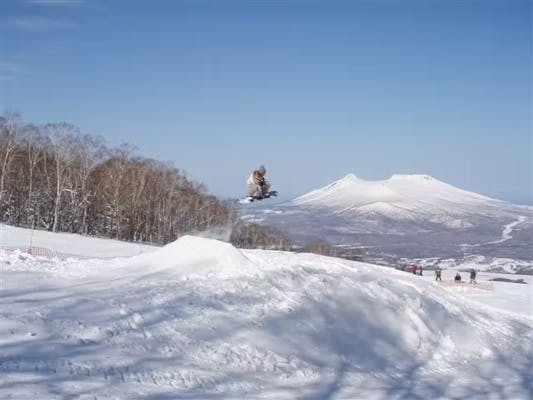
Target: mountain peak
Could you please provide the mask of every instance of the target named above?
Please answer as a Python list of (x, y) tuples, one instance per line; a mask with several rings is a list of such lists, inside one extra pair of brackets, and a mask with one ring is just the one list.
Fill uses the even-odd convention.
[(371, 203), (377, 201), (391, 201), (399, 197), (395, 192), (379, 182), (367, 181), (359, 178), (351, 172), (342, 178), (326, 186), (303, 195), (293, 201), (298, 204), (322, 204), (335, 207), (349, 207), (357, 203), (357, 205)]
[(393, 180), (402, 180), (421, 181), (438, 181), (438, 180), (429, 175), (425, 174), (394, 174), (388, 179)]
[(355, 184), (359, 183), (364, 182), (362, 179), (358, 178), (355, 174), (351, 173), (349, 173), (342, 178), (328, 185), (328, 187), (333, 187), (338, 185), (341, 186), (346, 186), (351, 184)]
[(331, 186), (341, 183), (347, 184), (354, 183), (369, 183), (385, 183), (388, 181), (402, 181), (419, 182), (423, 182), (444, 183), (437, 179), (427, 174), (395, 174), (391, 175), (389, 179), (384, 181), (369, 181), (362, 179), (358, 177), (353, 173), (349, 173), (342, 178), (332, 183)]
[(352, 173), (348, 173), (347, 175), (343, 177), (340, 181), (358, 181), (360, 180), (356, 175)]

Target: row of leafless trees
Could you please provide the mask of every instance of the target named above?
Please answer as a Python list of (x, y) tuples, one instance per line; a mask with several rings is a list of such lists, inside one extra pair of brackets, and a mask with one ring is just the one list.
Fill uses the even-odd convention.
[(71, 232), (120, 239), (164, 244), (175, 239), (184, 233), (207, 231), (216, 227), (224, 226), (232, 232), (229, 239), (241, 247), (255, 247), (288, 248), (288, 240), (280, 233), (258, 226), (249, 225), (239, 221), (231, 205), (223, 202), (208, 194), (203, 186), (186, 178), (185, 174), (169, 164), (136, 156), (132, 147), (126, 144), (114, 149), (108, 148), (102, 138), (81, 133), (77, 127), (66, 123), (50, 123), (42, 125), (23, 124), (17, 115), (0, 116), (0, 220), (13, 225), (31, 227), (53, 231)]

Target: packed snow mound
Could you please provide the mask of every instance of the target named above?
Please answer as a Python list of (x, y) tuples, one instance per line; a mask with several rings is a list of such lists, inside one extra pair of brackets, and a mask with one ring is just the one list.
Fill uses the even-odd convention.
[[(509, 399), (531, 398), (533, 389), (529, 383), (533, 353), (533, 321), (528, 317), (507, 313), (470, 301), (420, 277), (379, 266), (314, 255), (255, 250), (239, 250), (215, 240), (186, 236), (151, 254), (124, 260), (119, 268), (109, 261), (109, 271), (101, 267), (98, 275), (78, 277), (42, 270), (42, 259), (29, 256), (23, 260), (8, 259), (0, 252), (2, 300), (0, 339), (5, 346), (0, 363), (0, 382), (8, 398), (89, 398), (155, 398), (277, 398), (368, 398), (379, 399), (430, 398)], [(70, 269), (86, 268), (78, 259)], [(22, 261), (26, 267), (23, 273), (16, 265)]]
[(164, 272), (178, 276), (199, 276), (203, 277), (214, 274), (228, 277), (254, 273), (250, 263), (243, 253), (228, 243), (213, 239), (204, 238), (190, 235), (185, 235), (173, 242), (151, 253), (137, 256), (131, 259), (131, 262), (127, 262), (127, 268), (131, 271), (136, 268), (152, 273), (157, 272)]

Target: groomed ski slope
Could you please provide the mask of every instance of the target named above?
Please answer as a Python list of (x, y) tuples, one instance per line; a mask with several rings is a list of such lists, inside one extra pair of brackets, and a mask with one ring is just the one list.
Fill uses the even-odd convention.
[(528, 399), (533, 397), (531, 374), (533, 370), (533, 319), (504, 312), (468, 300), (416, 276), (388, 268), (314, 255), (252, 250), (241, 251), (219, 241), (188, 236), (151, 253), (123, 259), (105, 260), (51, 260), (19, 253), (0, 252), (2, 303), (0, 313), (0, 391), (4, 399), (425, 399)]
[(17, 248), (26, 251), (31, 248), (35, 254), (39, 254), (39, 250), (44, 250), (47, 254), (51, 253), (61, 257), (70, 256), (88, 258), (110, 258), (124, 256), (132, 256), (152, 251), (158, 248), (157, 246), (148, 245), (124, 241), (100, 238), (69, 233), (55, 233), (43, 230), (34, 230), (6, 225), (0, 223), (0, 249), (12, 249)]

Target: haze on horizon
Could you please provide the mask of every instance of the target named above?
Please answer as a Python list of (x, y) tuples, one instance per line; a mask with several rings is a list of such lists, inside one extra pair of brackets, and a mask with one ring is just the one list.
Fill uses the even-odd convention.
[(77, 0), (14, 0), (1, 5), (0, 112), (20, 112), (24, 122), (42, 123), (67, 120), (85, 132), (104, 136), (113, 147), (125, 141), (139, 148), (139, 155), (171, 161), (195, 180), (205, 183), (211, 192), (222, 197), (238, 197), (245, 192), (245, 180), (253, 168), (264, 163), (275, 188), (287, 199), (323, 186), (351, 173), (367, 180), (382, 180), (394, 174), (426, 174), (463, 189), (522, 204), (533, 204), (532, 83), (532, 4), (527, 0), (472, 2), (368, 1), (346, 2), (179, 2), (135, 0), (127, 3)]

